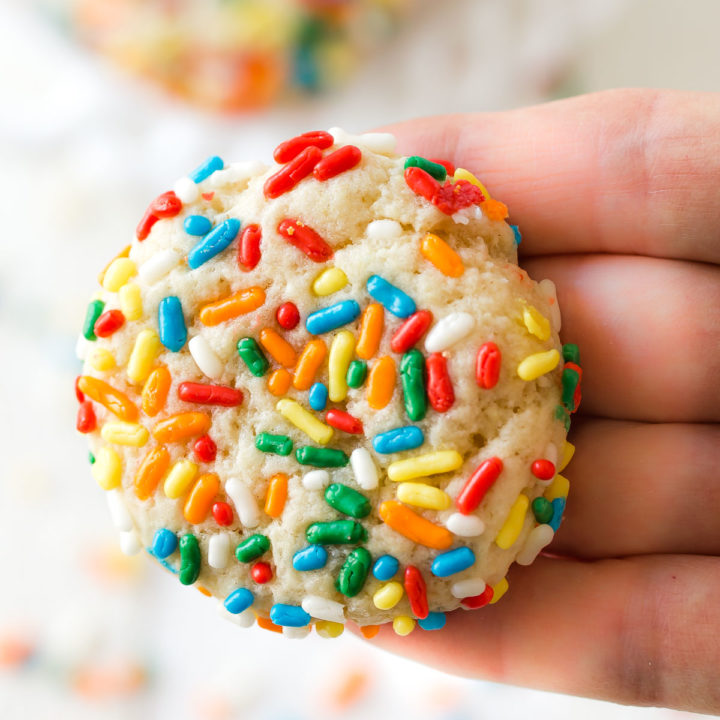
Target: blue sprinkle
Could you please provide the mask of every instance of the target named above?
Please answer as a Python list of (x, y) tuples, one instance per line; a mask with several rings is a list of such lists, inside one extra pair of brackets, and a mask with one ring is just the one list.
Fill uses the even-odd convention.
[(292, 562), (294, 570), (302, 572), (319, 569), (325, 566), (328, 558), (327, 550), (322, 545), (309, 545), (294, 554)]
[(319, 310), (307, 316), (305, 324), (307, 331), (312, 334), (319, 335), (334, 330), (355, 320), (360, 314), (360, 308), (358, 304), (355, 300), (345, 300)]
[(159, 333), (160, 339), (163, 345), (173, 352), (179, 352), (187, 341), (187, 331), (181, 303), (178, 297), (174, 296), (169, 296), (162, 299), (158, 308), (158, 317)]
[(516, 225), (510, 225), (510, 226), (513, 231), (515, 240), (515, 244), (518, 245), (520, 244), (522, 240), (522, 236), (518, 226)]
[(239, 588), (228, 595), (224, 602), (224, 606), (229, 613), (234, 614), (240, 614), (249, 608), (254, 603), (254, 597), (251, 591), (245, 588)]
[(194, 181), (196, 184), (201, 182), (206, 179), (216, 171), (224, 169), (224, 162), (219, 156), (211, 156), (193, 171), (189, 175), (190, 179)]
[(389, 312), (398, 317), (405, 318), (416, 312), (416, 304), (407, 294), (378, 275), (372, 275), (367, 281), (366, 285), (368, 293), (377, 301), (383, 305)]
[(211, 259), (227, 248), (237, 235), (240, 229), (241, 225), (240, 221), (231, 217), (217, 226), (210, 232), (192, 248), (188, 255), (188, 264), (191, 269), (195, 269)]
[(146, 550), (151, 556), (155, 557), (158, 563), (171, 573), (175, 575), (179, 575), (179, 570), (173, 567), (167, 560), (159, 558), (155, 556), (151, 548), (147, 547)]
[(409, 425), (401, 427), (376, 435), (372, 441), (373, 447), (376, 452), (382, 454), (388, 454), (413, 449), (421, 446), (424, 442), (424, 435), (422, 430), (416, 426)]
[(154, 535), (151, 553), (157, 558), (161, 560), (166, 558), (176, 551), (178, 543), (177, 536), (173, 532), (165, 528), (157, 530)]
[(324, 383), (316, 382), (310, 388), (308, 396), (309, 403), (312, 409), (318, 412), (325, 410), (328, 399), (328, 389)]
[(431, 566), (431, 570), (432, 574), (438, 577), (446, 577), (463, 571), (472, 566), (475, 562), (475, 556), (472, 550), (467, 547), (460, 547), (455, 549), (441, 554), (436, 557)]
[(272, 606), (270, 613), (270, 618), (273, 623), (277, 625), (291, 627), (306, 627), (311, 621), (311, 617), (302, 607), (298, 606), (278, 603)]
[(187, 233), (193, 236), (204, 236), (211, 230), (212, 224), (208, 217), (200, 215), (191, 215), (186, 218), (184, 222), (184, 228)]
[(446, 623), (446, 615), (442, 612), (430, 612), (426, 618), (418, 620), (418, 625), (424, 630), (429, 631), (442, 629)]
[(557, 532), (558, 529), (561, 522), (566, 503), (566, 498), (556, 498), (552, 502), (553, 514), (552, 518), (548, 524), (552, 527), (553, 531)]
[(372, 569), (372, 572), (375, 578), (381, 581), (386, 581), (391, 579), (397, 573), (399, 566), (399, 562), (394, 556), (388, 555), (381, 555), (375, 562)]

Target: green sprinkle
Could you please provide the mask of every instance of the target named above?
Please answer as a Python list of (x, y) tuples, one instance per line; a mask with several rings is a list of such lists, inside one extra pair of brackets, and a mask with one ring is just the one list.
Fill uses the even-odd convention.
[(348, 556), (339, 573), (336, 583), (337, 590), (348, 597), (356, 596), (362, 589), (366, 581), (372, 562), (372, 558), (369, 552), (364, 548), (355, 548)]
[(579, 366), (581, 365), (580, 360), (580, 355), (578, 345), (569, 343), (562, 346), (562, 353), (564, 362), (571, 362), (576, 364)]
[(575, 403), (575, 394), (580, 381), (579, 373), (575, 369), (565, 367), (562, 373), (562, 402), (564, 406), (569, 412), (573, 412), (577, 409)]
[(296, 449), (295, 453), (297, 461), (303, 465), (308, 465), (316, 467), (342, 467), (347, 465), (349, 461), (348, 456), (341, 450), (329, 448), (319, 448), (311, 446), (303, 446)]
[(184, 585), (190, 585), (194, 584), (200, 574), (201, 554), (197, 538), (191, 534), (186, 534), (180, 538), (179, 545), (180, 555), (181, 561), (179, 575), (180, 582)]
[(549, 523), (553, 516), (554, 510), (552, 503), (543, 497), (538, 497), (532, 501), (531, 507), (536, 520), (541, 524)]
[(260, 433), (256, 436), (255, 445), (257, 449), (263, 452), (286, 456), (290, 454), (293, 447), (293, 443), (290, 437), (283, 435), (275, 435), (267, 433)]
[(82, 332), (83, 336), (89, 341), (95, 341), (97, 338), (94, 332), (94, 325), (102, 313), (105, 305), (103, 301), (99, 300), (95, 300), (89, 303), (87, 310)]
[(238, 561), (243, 563), (247, 563), (252, 561), (264, 554), (270, 547), (270, 542), (267, 536), (260, 534), (255, 534), (242, 541), (236, 548), (235, 554)]
[(411, 156), (406, 159), (404, 167), (406, 169), (410, 167), (417, 167), (423, 170), (439, 181), (442, 182), (447, 178), (447, 170), (443, 165), (431, 161), (419, 156)]
[(246, 364), (251, 373), (256, 377), (262, 377), (267, 371), (269, 367), (269, 363), (255, 339), (251, 337), (244, 337), (239, 340), (237, 344), (237, 350), (240, 357)]
[(370, 513), (371, 509), (369, 500), (359, 492), (346, 485), (338, 483), (333, 483), (326, 488), (325, 493), (325, 498), (329, 505), (340, 512), (358, 519), (366, 517)]
[(403, 355), (400, 370), (406, 414), (411, 421), (419, 421), (425, 417), (427, 410), (427, 400), (425, 388), (425, 361), (421, 351), (413, 349)]
[(88, 455), (88, 459), (90, 464), (92, 465), (95, 464), (96, 460), (96, 459), (92, 452), (91, 451)]
[(313, 523), (306, 528), (306, 538), (308, 543), (321, 545), (334, 544), (356, 544), (360, 542), (366, 542), (368, 538), (367, 530), (359, 523), (351, 520), (339, 520), (330, 522), (317, 522)]
[(349, 365), (346, 377), (346, 381), (349, 387), (354, 388), (358, 388), (362, 386), (367, 376), (367, 362), (360, 360), (353, 360)]
[(570, 416), (565, 408), (561, 405), (557, 405), (555, 409), (555, 419), (562, 421), (564, 425), (567, 433), (569, 431), (571, 422)]

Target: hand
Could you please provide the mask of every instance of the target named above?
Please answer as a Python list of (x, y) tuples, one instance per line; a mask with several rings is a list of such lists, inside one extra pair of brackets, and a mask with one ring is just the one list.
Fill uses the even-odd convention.
[(572, 484), (565, 518), (550, 549), (556, 555), (540, 557), (531, 568), (515, 567), (509, 573), (510, 591), (496, 604), (474, 612), (451, 612), (444, 630), (398, 637), (385, 625), (374, 642), (388, 649), (452, 673), (621, 702), (720, 713), (720, 267), (720, 95), (642, 91), (613, 91), (506, 113), (448, 116), (417, 120), (388, 128), (398, 136), (400, 152), (447, 159), (477, 174), (494, 196), (506, 203), (523, 234), (520, 261), (534, 279), (551, 278), (556, 284), (563, 317), (562, 340), (579, 344), (583, 368), (583, 403), (570, 435), (578, 450), (566, 473)]

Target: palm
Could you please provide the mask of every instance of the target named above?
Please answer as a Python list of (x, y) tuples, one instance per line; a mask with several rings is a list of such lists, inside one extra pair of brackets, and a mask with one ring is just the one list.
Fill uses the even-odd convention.
[(513, 113), (420, 120), (393, 127), (402, 149), (448, 159), (478, 173), (493, 194), (509, 205), (512, 219), (523, 229), (523, 265), (535, 279), (549, 277), (556, 283), (563, 316), (563, 340), (579, 344), (584, 367), (583, 406), (571, 432), (578, 451), (567, 472), (572, 483), (568, 511), (551, 549), (561, 557), (540, 557), (532, 567), (510, 572), (510, 593), (498, 604), (473, 613), (453, 612), (444, 631), (399, 638), (384, 630), (376, 641), (392, 650), (455, 673), (638, 704), (656, 704), (720, 713), (720, 641), (720, 477), (720, 176), (720, 96), (631, 91), (592, 96)]

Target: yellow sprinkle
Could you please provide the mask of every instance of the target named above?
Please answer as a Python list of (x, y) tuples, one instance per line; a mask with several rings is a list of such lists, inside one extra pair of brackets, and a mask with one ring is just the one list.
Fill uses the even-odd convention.
[(127, 321), (130, 322), (141, 319), (143, 315), (143, 309), (141, 292), (139, 286), (133, 283), (127, 283), (120, 288), (119, 293), (119, 298), (120, 308)]
[(408, 636), (415, 628), (416, 623), (414, 619), (408, 616), (398, 616), (393, 619), (393, 629), (395, 633), (401, 636)]
[(499, 601), (509, 588), (509, 584), (506, 577), (504, 578), (496, 584), (492, 586), (493, 594), (492, 601), (491, 599), (490, 604), (494, 604)]
[(328, 360), (328, 368), (329, 380), (328, 385), (330, 402), (340, 402), (346, 399), (348, 388), (346, 381), (346, 374), (355, 349), (355, 337), (349, 330), (343, 330), (336, 335), (330, 348)]
[(332, 437), (334, 432), (332, 428), (319, 420), (297, 402), (291, 399), (283, 398), (277, 402), (276, 409), (279, 413), (318, 444), (324, 445), (328, 443)]
[(526, 381), (531, 381), (553, 370), (557, 365), (560, 359), (560, 354), (555, 348), (551, 350), (533, 354), (528, 356), (518, 365), (517, 372), (519, 377)]
[(551, 501), (558, 498), (566, 498), (569, 491), (569, 481), (563, 476), (558, 473), (550, 484), (546, 489), (544, 494), (545, 498)]
[(462, 457), (457, 451), (451, 450), (437, 451), (394, 462), (389, 465), (387, 471), (389, 479), (396, 482), (400, 482), (420, 477), (457, 470), (462, 464)]
[(87, 357), (87, 361), (90, 366), (99, 372), (105, 372), (113, 369), (116, 365), (115, 357), (110, 351), (105, 348), (95, 347), (90, 350)]
[(388, 610), (394, 607), (403, 598), (404, 591), (402, 584), (396, 581), (390, 581), (381, 586), (373, 595), (373, 604), (379, 609), (384, 610)]
[(106, 271), (103, 280), (103, 287), (110, 292), (117, 292), (124, 285), (128, 282), (129, 278), (135, 275), (137, 271), (135, 263), (128, 258), (115, 258)]
[(102, 489), (107, 490), (111, 490), (120, 486), (122, 474), (122, 461), (118, 453), (112, 448), (106, 446), (99, 449), (95, 455), (95, 462), (91, 467), (91, 473)]
[(571, 442), (565, 441), (562, 451), (562, 456), (559, 464), (556, 471), (560, 472), (564, 470), (573, 458), (575, 451), (575, 447)]
[(162, 345), (156, 332), (149, 329), (141, 331), (138, 335), (127, 366), (127, 374), (129, 379), (136, 384), (143, 384), (151, 372), (153, 364), (162, 349)]
[(341, 269), (334, 267), (329, 267), (319, 274), (313, 283), (312, 288), (314, 293), (319, 296), (326, 296), (334, 293), (345, 287), (348, 281), (346, 274)]
[(535, 336), (542, 341), (550, 339), (551, 329), (549, 320), (544, 316), (533, 306), (526, 306), (523, 311), (523, 321), (528, 332)]
[(491, 196), (483, 184), (470, 172), (462, 168), (456, 168), (453, 178), (455, 181), (460, 180), (465, 180), (478, 187), (484, 195), (486, 199), (490, 199)]
[(343, 633), (345, 628), (343, 624), (326, 620), (317, 620), (315, 624), (315, 628), (319, 636), (326, 638), (334, 638), (338, 637)]
[(199, 467), (194, 463), (186, 459), (182, 459), (175, 463), (168, 473), (163, 486), (164, 492), (167, 497), (172, 499), (176, 499), (183, 495), (193, 481)]
[(109, 422), (104, 425), (101, 430), (101, 436), (105, 441), (124, 446), (141, 447), (145, 445), (149, 438), (149, 432), (145, 427), (137, 423), (121, 421)]
[(449, 495), (438, 488), (422, 483), (403, 482), (399, 485), (397, 491), (397, 498), (404, 503), (428, 509), (439, 510), (445, 510), (449, 508), (451, 504), (451, 499)]
[(520, 494), (513, 505), (503, 526), (495, 539), (495, 543), (502, 549), (508, 549), (516, 542), (522, 530), (529, 505), (529, 499), (525, 494)]

